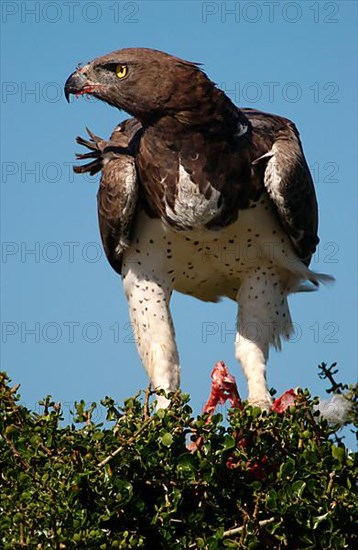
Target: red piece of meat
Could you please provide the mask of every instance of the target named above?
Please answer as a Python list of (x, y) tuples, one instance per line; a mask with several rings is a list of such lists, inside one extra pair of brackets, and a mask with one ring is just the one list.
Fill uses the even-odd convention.
[(219, 361), (215, 365), (211, 374), (212, 382), (211, 392), (208, 400), (203, 410), (203, 413), (209, 413), (210, 417), (214, 413), (215, 409), (218, 404), (224, 404), (228, 398), (229, 399), (231, 408), (242, 408), (241, 399), (237, 387), (235, 379), (229, 372), (227, 367), (223, 361)]
[(275, 400), (271, 406), (271, 410), (278, 413), (284, 413), (290, 406), (295, 404), (296, 399), (297, 395), (295, 391), (296, 390), (291, 389), (289, 390), (288, 390), (278, 398)]

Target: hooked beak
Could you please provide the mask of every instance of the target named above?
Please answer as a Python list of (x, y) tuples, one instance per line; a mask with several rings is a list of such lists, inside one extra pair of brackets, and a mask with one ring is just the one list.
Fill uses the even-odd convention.
[(64, 89), (64, 93), (67, 101), (69, 102), (70, 94), (73, 94), (77, 96), (88, 93), (92, 93), (96, 88), (96, 84), (89, 82), (84, 74), (79, 71), (76, 71), (70, 75), (65, 84)]

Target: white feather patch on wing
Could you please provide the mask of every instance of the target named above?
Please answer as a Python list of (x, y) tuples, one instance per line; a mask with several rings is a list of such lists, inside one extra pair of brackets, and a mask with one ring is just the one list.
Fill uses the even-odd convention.
[(132, 215), (136, 204), (138, 192), (138, 185), (135, 165), (134, 160), (127, 163), (124, 170), (123, 170), (125, 191), (125, 195), (127, 199), (124, 206), (123, 212), (123, 216), (126, 220), (127, 217)]
[(265, 175), (265, 185), (268, 190), (270, 196), (276, 205), (281, 211), (285, 211), (285, 199), (282, 193), (282, 179), (280, 167), (277, 158), (275, 154), (276, 150), (276, 144), (274, 144), (272, 148), (264, 157), (268, 157), (269, 159), (266, 166)]
[(237, 130), (235, 134), (236, 137), (239, 137), (247, 133), (248, 129), (248, 124), (240, 123), (239, 123), (237, 127)]
[(199, 186), (192, 181), (189, 174), (185, 170), (183, 166), (179, 164), (178, 192), (175, 201), (174, 210), (166, 203), (166, 213), (169, 219), (181, 226), (194, 227), (198, 227), (203, 226), (211, 220), (218, 212), (218, 205), (220, 197), (220, 192), (213, 188), (209, 200), (199, 191)]

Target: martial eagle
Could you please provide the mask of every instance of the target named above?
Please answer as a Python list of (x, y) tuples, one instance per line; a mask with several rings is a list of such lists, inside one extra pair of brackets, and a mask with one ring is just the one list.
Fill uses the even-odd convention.
[[(77, 142), (88, 147), (90, 152), (77, 157), (92, 159), (89, 164), (75, 168), (76, 172), (102, 173), (98, 199), (99, 226), (105, 251), (110, 264), (122, 277), (140, 357), (154, 387), (171, 393), (180, 387), (179, 359), (169, 304), (173, 290), (213, 303), (224, 296), (236, 301), (239, 306), (235, 350), (247, 380), (249, 402), (267, 410), (272, 402), (266, 380), (266, 365), (270, 345), (281, 348), (281, 337), (288, 339), (293, 331), (287, 298), (290, 293), (316, 286), (328, 276), (310, 271), (308, 267), (319, 240), (317, 234), (318, 215), (314, 186), (295, 125), (286, 118), (252, 109), (240, 109), (208, 78), (199, 65), (156, 50), (141, 48), (131, 48), (115, 51), (85, 64), (72, 73), (65, 84), (65, 95), (90, 94), (134, 117), (118, 125), (107, 142), (90, 133), (90, 141), (77, 137)], [(164, 406), (169, 402), (161, 395), (158, 406)]]

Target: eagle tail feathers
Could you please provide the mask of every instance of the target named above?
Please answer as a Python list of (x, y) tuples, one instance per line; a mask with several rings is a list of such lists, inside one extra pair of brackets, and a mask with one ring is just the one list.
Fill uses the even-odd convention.
[(319, 287), (320, 283), (325, 284), (330, 284), (334, 282), (335, 281), (334, 277), (324, 273), (310, 271), (311, 277), (308, 279), (317, 287)]
[(292, 274), (292, 278), (290, 278), (290, 292), (299, 292), (317, 290), (320, 284), (327, 284), (335, 282), (335, 278), (327, 274), (310, 270), (304, 262), (294, 255), (288, 255), (286, 256), (281, 256), (278, 260), (280, 265), (290, 273)]
[(335, 278), (331, 276), (326, 274), (309, 271), (309, 277), (305, 278), (305, 280), (300, 280), (297, 285), (297, 286), (292, 289), (292, 292), (298, 293), (301, 292), (314, 292), (318, 290), (320, 284), (331, 284), (335, 282)]

